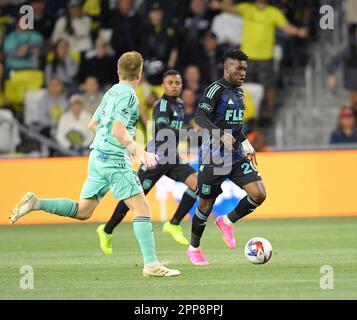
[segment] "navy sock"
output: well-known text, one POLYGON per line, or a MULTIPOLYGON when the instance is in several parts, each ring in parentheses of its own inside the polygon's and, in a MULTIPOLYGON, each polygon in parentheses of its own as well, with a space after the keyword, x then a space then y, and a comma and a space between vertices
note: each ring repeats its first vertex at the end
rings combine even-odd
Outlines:
POLYGON ((231 212, 227 215, 228 219, 233 223, 234 223, 240 219, 254 211, 259 205, 259 204, 255 202, 248 196, 247 196, 242 199, 239 202, 238 206, 231 212))
POLYGON ((125 203, 124 201, 120 201, 115 209, 113 214, 109 221, 106 224, 104 228, 104 231, 108 234, 112 234, 113 231, 116 227, 124 218, 129 210, 129 209, 125 203))
POLYGON ((179 205, 174 215, 170 221, 170 223, 178 226, 187 213, 193 206, 197 198, 197 194, 192 190, 188 188, 184 194, 183 195, 179 205))
POLYGON ((200 241, 203 233, 206 226, 206 222, 210 213, 206 214, 203 213, 197 208, 196 212, 192 219, 191 240, 191 246, 197 249, 200 245, 200 241))

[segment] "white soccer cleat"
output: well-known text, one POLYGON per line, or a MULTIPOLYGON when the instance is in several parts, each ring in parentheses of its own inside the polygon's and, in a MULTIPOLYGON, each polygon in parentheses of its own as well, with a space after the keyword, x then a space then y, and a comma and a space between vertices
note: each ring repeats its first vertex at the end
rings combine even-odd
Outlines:
POLYGON ((26 215, 35 209, 36 204, 38 200, 35 195, 31 192, 27 192, 22 198, 19 203, 18 203, 14 209, 12 209, 11 214, 9 218, 11 224, 13 224, 22 217, 26 215))
POLYGON ((170 269, 166 267, 161 263, 156 264, 158 265, 153 266, 149 266, 145 265, 143 271, 143 276, 146 277, 167 277, 176 276, 180 275, 180 270, 170 269))

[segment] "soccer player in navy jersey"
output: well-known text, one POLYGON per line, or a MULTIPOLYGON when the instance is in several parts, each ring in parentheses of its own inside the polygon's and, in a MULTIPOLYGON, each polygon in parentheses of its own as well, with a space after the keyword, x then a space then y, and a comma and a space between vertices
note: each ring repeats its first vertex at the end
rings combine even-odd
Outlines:
POLYGON ((231 212, 216 219, 215 223, 221 231, 225 242, 229 248, 236 248, 236 242, 233 230, 234 223, 256 209, 266 198, 265 186, 256 167, 257 163, 255 151, 245 136, 242 131, 245 104, 243 92, 241 86, 245 80, 248 57, 241 50, 229 49, 224 54, 224 74, 222 78, 207 87, 199 103, 194 120, 204 131, 203 142, 200 150, 198 179, 199 205, 192 221, 191 243, 187 251, 187 256, 194 265, 208 265, 207 261, 200 246, 200 240, 204 231, 207 219, 218 196, 222 191, 221 186, 225 179, 229 179, 247 192, 247 196, 240 200, 236 208, 231 212))

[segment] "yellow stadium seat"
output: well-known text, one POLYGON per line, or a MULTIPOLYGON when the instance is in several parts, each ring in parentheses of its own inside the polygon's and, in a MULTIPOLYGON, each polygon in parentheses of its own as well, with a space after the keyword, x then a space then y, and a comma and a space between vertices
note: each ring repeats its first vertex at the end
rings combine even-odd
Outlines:
POLYGON ((35 90, 41 88, 44 82, 44 72, 40 70, 21 70, 17 71, 14 71, 10 74, 10 78, 5 82, 5 95, 8 99, 11 104, 15 105, 22 104, 24 100, 26 92, 31 90, 35 90))

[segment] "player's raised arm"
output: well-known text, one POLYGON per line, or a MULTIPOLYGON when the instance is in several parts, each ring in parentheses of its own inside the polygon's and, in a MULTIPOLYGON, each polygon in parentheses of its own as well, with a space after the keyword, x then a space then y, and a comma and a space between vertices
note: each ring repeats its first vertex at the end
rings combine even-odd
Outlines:
POLYGON ((226 12, 238 14, 239 13, 237 9, 236 5, 232 4, 227 4, 217 0, 212 0, 210 3, 209 7, 213 10, 221 10, 226 12))

